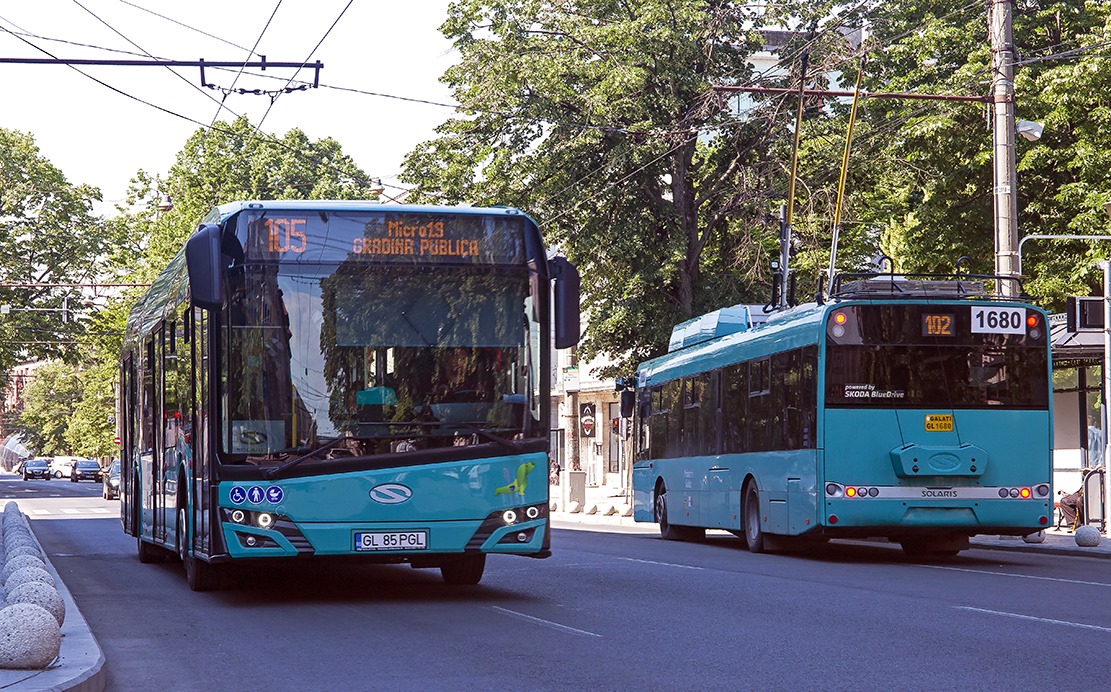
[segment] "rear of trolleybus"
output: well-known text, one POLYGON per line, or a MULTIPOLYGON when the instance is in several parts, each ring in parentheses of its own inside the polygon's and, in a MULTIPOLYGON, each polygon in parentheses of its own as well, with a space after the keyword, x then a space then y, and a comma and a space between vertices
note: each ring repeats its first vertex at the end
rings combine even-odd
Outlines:
POLYGON ((843 302, 827 308, 824 339, 824 412, 818 524, 826 537, 880 536, 899 542, 910 554, 954 554, 968 546, 968 537, 978 534, 1026 535, 1047 527, 1052 517, 1049 347, 1045 312, 1030 305, 1006 302, 931 301, 843 302))
POLYGON ((566 347, 578 339, 578 273, 563 259, 548 260, 537 226, 518 210, 349 206, 337 203, 314 206, 268 202, 243 204, 200 228, 186 247, 193 304, 212 312, 214 412, 211 422, 212 514, 202 519, 190 506, 179 509, 179 524, 192 539, 182 554, 191 586, 205 589, 220 561, 340 556, 439 568, 447 583, 474 584, 481 579, 487 554, 549 555, 547 460, 549 423, 550 311, 555 309, 555 346, 566 347), (210 525, 207 550, 197 550, 196 527, 210 525), (550 279, 556 280, 554 308, 549 298, 550 279))

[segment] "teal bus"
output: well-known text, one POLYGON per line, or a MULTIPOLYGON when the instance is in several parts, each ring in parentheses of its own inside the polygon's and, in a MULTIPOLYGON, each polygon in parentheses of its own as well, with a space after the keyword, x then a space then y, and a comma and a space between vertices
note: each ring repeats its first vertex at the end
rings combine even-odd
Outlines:
POLYGON ((624 396, 631 409, 635 396, 633 489, 635 520, 657 523, 664 539, 695 540, 711 528, 734 532, 754 553, 840 538, 879 538, 899 543, 908 555, 955 555, 977 534, 1029 535, 1047 527, 1053 518, 1050 355, 1046 312, 1032 304, 986 292, 999 277, 847 274, 834 278, 827 298, 765 314, 746 305, 726 308, 676 326, 667 354, 642 364, 624 396))
POLYGON ((215 588, 226 564, 340 558, 438 568, 448 584, 477 584, 490 553, 546 558, 550 553, 547 469, 551 415, 551 352, 575 344, 579 336, 579 275, 570 262, 548 254, 536 223, 518 209, 390 205, 350 201, 240 201, 212 209, 129 314, 121 358, 119 412, 121 447, 121 517, 125 532, 136 538, 139 561, 181 560, 191 589, 215 588))

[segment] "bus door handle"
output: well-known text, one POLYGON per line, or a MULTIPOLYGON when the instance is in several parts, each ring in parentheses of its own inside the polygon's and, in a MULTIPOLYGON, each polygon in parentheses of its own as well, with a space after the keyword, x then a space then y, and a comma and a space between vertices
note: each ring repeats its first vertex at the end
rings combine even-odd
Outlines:
POLYGON ((730 469, 727 467, 722 467, 718 466, 714 466, 707 469, 711 472, 716 472, 727 471, 730 469))

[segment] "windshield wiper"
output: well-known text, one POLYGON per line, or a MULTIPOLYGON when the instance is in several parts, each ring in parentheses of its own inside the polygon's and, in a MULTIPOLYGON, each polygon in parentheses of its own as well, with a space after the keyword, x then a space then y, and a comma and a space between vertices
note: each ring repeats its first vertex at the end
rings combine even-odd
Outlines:
POLYGON ((268 468, 263 471, 263 476, 268 479, 275 479, 283 472, 318 454, 326 451, 348 438, 342 437, 338 437, 303 455, 276 467, 268 468))

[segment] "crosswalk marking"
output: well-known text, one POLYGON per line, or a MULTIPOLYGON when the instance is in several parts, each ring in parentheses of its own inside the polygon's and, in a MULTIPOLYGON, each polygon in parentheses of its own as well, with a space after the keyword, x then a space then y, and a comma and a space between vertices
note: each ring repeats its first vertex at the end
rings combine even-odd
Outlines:
POLYGON ((59 508, 55 510, 45 509, 28 509, 23 512, 26 514, 36 516, 49 516, 58 513, 69 515, 73 515, 90 513, 97 514, 107 514, 114 513, 111 509, 103 507, 79 507, 75 508, 59 508))

